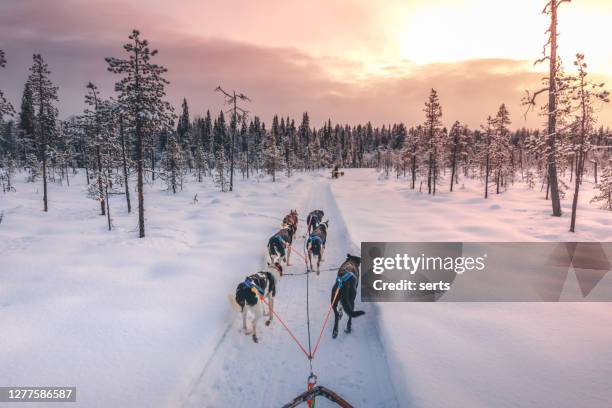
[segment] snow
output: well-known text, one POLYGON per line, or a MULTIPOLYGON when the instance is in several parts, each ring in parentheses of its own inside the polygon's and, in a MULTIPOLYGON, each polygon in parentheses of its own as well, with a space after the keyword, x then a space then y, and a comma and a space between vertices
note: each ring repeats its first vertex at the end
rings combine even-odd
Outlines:
MULTIPOLYGON (((612 303, 465 303, 409 304, 379 303, 381 335, 389 360, 395 387, 401 406, 430 407, 464 406, 479 407, 551 406, 560 407, 603 407, 612 400, 610 381, 612 377, 612 303)), ((483 199, 480 182, 461 181, 455 193, 446 193, 448 186, 442 184, 436 197, 410 190, 407 180, 383 179, 370 169, 345 171, 346 177, 334 183, 332 189, 353 241, 521 241, 593 240, 612 241, 612 213, 588 205, 592 192, 586 182, 579 208, 577 234, 568 234, 570 205, 566 199, 563 206, 565 213, 561 220, 550 217, 550 203, 540 198, 541 194, 519 185, 499 196, 492 194, 488 200, 483 199)))
POLYGON ((100 407, 169 406, 181 398, 192 380, 202 369, 201 363, 209 356, 231 317, 225 296, 239 281, 259 267, 267 239, 301 191, 289 187, 298 180, 276 185, 267 182, 239 183, 237 192, 222 194, 210 185, 187 184, 189 189, 173 196, 156 186, 146 192, 147 239, 137 239, 137 216, 127 216, 123 196, 111 198, 111 212, 116 228, 111 232, 106 231, 105 217, 97 215, 99 205, 86 197, 83 174, 71 179, 80 184, 69 187, 50 184, 50 213, 43 214, 38 184, 18 183, 16 193, 2 195, 0 205, 5 217, 0 227, 0 312, 3 334, 0 339, 0 383, 4 385, 77 385, 79 406, 100 407), (283 194, 274 195, 278 188, 283 188, 283 194), (198 204, 191 203, 197 192, 198 204))
MULTIPOLYGON (((309 369, 307 360, 276 320, 270 327, 259 326, 260 343, 256 345, 241 332, 241 317, 228 306, 227 297, 244 277, 262 268, 266 243, 290 208, 298 208, 302 235, 307 211, 322 207, 330 221, 328 251, 322 269, 337 266, 348 252, 357 253, 360 241, 441 241, 612 240, 612 214, 587 203, 593 192, 586 182, 582 195, 576 235, 569 234, 569 199, 564 200, 564 218, 550 217, 549 202, 540 198, 542 194, 517 185, 502 195, 483 200, 480 183, 460 181, 454 193, 441 192, 436 198, 410 190, 407 180, 383 180, 372 169, 356 169, 333 181, 319 173, 299 174, 272 184, 268 179, 238 180, 235 193, 219 193, 212 184, 190 182, 175 196, 156 185, 146 187, 147 239, 137 239, 137 216, 127 215, 123 196, 112 196, 111 213, 115 228, 110 233, 95 201, 87 198, 83 173, 72 177, 70 187, 50 183, 50 213, 43 213, 39 184, 27 184, 17 175, 17 192, 0 195, 0 211, 5 213, 0 229, 0 322, 0 385, 78 386, 76 407, 276 407, 305 390, 309 369)), ((358 407, 528 406, 585 407, 604 406, 612 397, 609 381, 612 376, 612 304, 539 304, 366 304, 357 302, 367 315, 354 319, 352 334, 344 334, 345 317, 337 340, 331 340, 331 326, 327 326, 313 366, 321 384, 330 387, 358 407)), ((275 307, 302 343, 306 344, 305 276, 282 277, 275 307)), ((311 326, 314 343, 328 307, 334 272, 309 277, 311 326)), ((290 272, 303 272, 303 261, 294 253, 290 272)), ((329 406, 320 398, 316 406, 329 406)))

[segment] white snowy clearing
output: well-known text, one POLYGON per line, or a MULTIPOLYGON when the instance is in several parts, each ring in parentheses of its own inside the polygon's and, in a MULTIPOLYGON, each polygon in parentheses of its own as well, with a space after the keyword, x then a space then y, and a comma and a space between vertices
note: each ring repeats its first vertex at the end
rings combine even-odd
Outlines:
MULTIPOLYGON (((110 207, 115 228, 110 233, 95 201, 86 198, 83 174, 72 177, 72 187, 50 185, 50 213, 42 213, 39 184, 16 183, 17 192, 0 195, 0 212, 5 213, 0 229, 0 386, 77 386, 77 403, 56 405, 76 407, 278 407, 306 389, 308 361, 276 319, 270 327, 259 324, 260 344, 241 333, 241 318, 229 306, 226 298, 245 277, 263 267, 265 246, 290 208, 297 208, 301 217, 299 235, 303 235, 307 211, 320 207, 331 221, 324 269, 339 265, 347 252, 358 253, 360 241, 437 241, 612 240, 612 214, 587 204, 592 193, 586 187, 579 208, 577 235, 567 233, 569 220, 549 217, 549 204, 537 193, 516 185, 505 194, 484 200, 478 182, 432 197, 409 190, 406 180, 381 180, 374 170, 346 170, 346 176, 334 182, 319 174, 298 175, 279 181, 239 181, 233 193, 217 193, 212 185, 190 182, 176 197, 155 185, 146 192, 147 239, 136 239, 136 215, 127 215, 123 196, 113 196, 110 207)), ((320 383, 334 390, 357 407, 507 407, 515 406, 602 407, 612 400, 612 304, 499 304, 357 304, 367 315, 353 320, 353 334, 343 333, 346 318, 341 321, 338 339, 331 339, 331 325, 327 326, 313 364, 320 383)), ((306 345, 306 276, 286 276, 280 281, 275 310, 306 345)), ((309 277, 311 328, 315 342, 328 306, 335 272, 309 277)), ((289 272, 303 272, 303 260, 294 254, 289 272)), ((294 249, 301 250, 304 241, 298 238, 294 249)), ((318 398, 317 407, 331 406, 318 398)))

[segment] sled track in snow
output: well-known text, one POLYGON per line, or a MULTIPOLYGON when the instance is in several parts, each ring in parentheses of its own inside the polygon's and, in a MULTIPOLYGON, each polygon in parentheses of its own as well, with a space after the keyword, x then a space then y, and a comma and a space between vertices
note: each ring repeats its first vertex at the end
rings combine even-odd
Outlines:
MULTIPOLYGON (((202 371, 183 404, 184 408, 214 408, 237 407, 262 408, 279 407, 306 390, 309 367, 308 361, 277 320, 269 327, 264 327, 263 318, 258 326, 259 344, 254 344, 249 336, 242 334, 239 315, 235 314, 222 335, 212 355, 205 363, 202 371)), ((313 371, 318 377, 318 383, 332 389, 356 407, 379 408, 398 407, 383 346, 379 338, 375 305, 359 304, 358 308, 366 311, 366 315, 353 320, 353 331, 350 335, 343 332, 347 318, 341 319, 339 336, 334 341, 331 337, 332 320, 325 329, 317 355, 313 361, 313 371)), ((355 254, 360 251, 350 241, 349 235, 330 188, 330 180, 317 180, 310 183, 308 193, 297 208, 301 218, 315 208, 323 209, 330 224, 326 254, 321 270, 340 265, 348 252, 355 254)), ((275 311, 280 315, 303 344, 307 344, 306 307, 306 275, 281 277, 275 302, 275 311)), ((310 274, 310 305, 311 331, 316 340, 329 305, 335 271, 310 274)), ((292 273, 304 272, 304 260, 294 252, 291 257, 292 266, 285 270, 292 273)), ((301 220, 293 250, 303 252, 303 241, 300 237, 306 228, 301 220)), ((332 403, 321 399, 317 401, 317 407, 332 407, 332 403)), ((221 301, 226 302, 224 293, 218 295, 221 301)), ((277 227, 285 214, 279 214, 277 227)), ((244 271, 244 276, 255 271, 255 267, 250 271, 244 271)))

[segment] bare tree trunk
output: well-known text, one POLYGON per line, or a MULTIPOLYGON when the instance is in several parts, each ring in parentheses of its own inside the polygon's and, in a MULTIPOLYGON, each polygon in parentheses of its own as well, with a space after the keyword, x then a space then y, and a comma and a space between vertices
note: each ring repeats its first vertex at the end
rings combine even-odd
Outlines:
POLYGON ((550 51, 550 64, 549 87, 548 116, 548 134, 547 138, 548 152, 548 172, 552 206, 553 214, 551 215, 560 217, 562 213, 560 199, 560 194, 558 184, 556 160, 556 129, 557 101, 556 97, 557 87, 556 79, 557 75, 557 9, 559 4, 559 0, 551 0, 550 51))
POLYGON ((103 196, 104 197, 105 196, 102 178, 102 169, 101 158, 100 145, 96 146, 96 156, 98 171, 98 186, 100 198, 101 215, 105 216, 105 204, 103 196))
POLYGON ((145 235, 144 206, 143 179, 143 160, 144 162, 143 140, 141 126, 137 118, 136 132, 137 140, 137 183, 138 203, 139 225, 139 237, 144 239, 145 235))
POLYGON ((122 160, 124 180, 125 192, 126 197, 126 201, 128 213, 131 213, 131 206, 129 184, 129 175, 128 171, 126 150, 124 130, 123 123, 123 117, 121 114, 120 119, 120 133, 122 152, 122 160))

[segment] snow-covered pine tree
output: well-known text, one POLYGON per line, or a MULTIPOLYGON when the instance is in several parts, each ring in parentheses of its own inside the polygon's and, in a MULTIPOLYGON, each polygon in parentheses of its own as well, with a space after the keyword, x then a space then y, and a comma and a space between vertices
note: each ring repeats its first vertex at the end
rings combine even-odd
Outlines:
POLYGON ((250 175, 250 171, 249 167, 250 163, 250 156, 249 158, 250 150, 250 142, 248 128, 245 117, 243 117, 241 123, 239 135, 240 155, 240 166, 242 170, 243 178, 246 176, 247 180, 250 175))
POLYGON ((404 141, 404 145, 402 151, 402 161, 409 169, 411 177, 411 189, 415 188, 417 174, 417 170, 420 164, 419 161, 419 147, 421 144, 421 139, 423 132, 422 126, 418 126, 417 128, 411 128, 408 133, 404 141))
POLYGON ((612 159, 605 168, 604 166, 598 183, 596 186, 598 192, 591 200, 592 203, 601 203, 603 208, 612 211, 612 159))
POLYGON ((14 173, 15 173, 17 164, 14 158, 10 155, 5 155, 0 161, 0 182, 2 186, 3 193, 8 192, 15 191, 15 189, 12 182, 14 173))
POLYGON ((123 46, 128 55, 127 59, 115 58, 106 58, 109 71, 122 76, 115 86, 121 106, 125 108, 124 117, 134 135, 136 146, 137 187, 138 192, 139 224, 139 235, 142 239, 145 235, 144 200, 144 151, 145 139, 156 130, 170 127, 173 120, 173 108, 168 102, 164 101, 165 94, 165 87, 169 82, 162 76, 168 71, 165 67, 151 62, 151 58, 157 54, 157 50, 152 50, 147 40, 141 39, 139 30, 133 30, 129 38, 130 42, 123 46))
POLYGON ((493 132, 490 145, 490 168, 495 178, 496 190, 496 194, 500 194, 500 188, 504 182, 509 173, 510 167, 510 147, 509 149, 510 135, 509 126, 511 123, 509 113, 504 103, 502 104, 493 120, 493 132))
MULTIPOLYGON (((570 225, 570 232, 575 232, 578 198, 584 167, 585 160, 591 147, 591 137, 595 130, 594 104, 598 101, 609 102, 609 95, 608 91, 603 90, 604 83, 594 83, 588 80, 587 65, 583 54, 577 54, 574 63, 578 70, 573 98, 577 105, 577 113, 574 128, 577 135, 576 141, 574 147, 575 156, 577 161, 575 182, 570 225)), ((605 187, 599 190, 605 193, 605 187)))
POLYGON ((276 178, 276 174, 281 168, 282 157, 278 147, 279 130, 278 117, 274 116, 271 130, 267 133, 264 145, 263 157, 264 161, 263 165, 267 173, 272 176, 272 181, 275 182, 276 178))
POLYGON ((198 128, 200 143, 202 150, 202 157, 204 162, 200 166, 205 175, 206 171, 211 172, 214 165, 214 151, 213 124, 209 109, 207 111, 205 117, 198 120, 198 128))
POLYGON ((304 112, 302 117, 302 121, 299 127, 298 132, 298 137, 299 141, 298 146, 301 146, 302 149, 301 154, 301 160, 303 163, 303 169, 307 170, 311 168, 311 159, 309 149, 311 129, 310 128, 310 122, 308 113, 304 112))
POLYGON ((48 212, 47 170, 49 147, 53 145, 53 141, 56 134, 56 123, 58 112, 54 102, 58 102, 57 92, 58 88, 54 86, 49 77, 51 72, 40 54, 33 54, 33 64, 30 69, 30 74, 27 81, 32 94, 32 104, 35 114, 35 123, 34 132, 36 145, 42 164, 43 192, 43 211, 48 212))
POLYGON ((87 83, 87 93, 85 97, 86 108, 82 118, 82 122, 87 133, 86 146, 92 167, 94 182, 88 186, 88 196, 100 203, 100 214, 106 217, 108 230, 112 230, 112 221, 110 211, 110 195, 114 194, 113 185, 122 183, 120 175, 115 170, 122 162, 122 146, 119 138, 120 134, 117 130, 117 105, 107 100, 102 100, 97 87, 92 83, 87 83))
POLYGON ((179 148, 183 153, 186 163, 190 170, 193 168, 193 153, 192 148, 196 147, 192 140, 192 129, 189 112, 188 104, 186 98, 183 98, 180 115, 178 117, 176 135, 179 148))
MULTIPOLYGON (((12 105, 6 98, 2 90, 0 88, 0 123, 4 123, 4 116, 11 116, 15 113, 14 109, 12 105)), ((5 52, 0 49, 0 68, 4 68, 6 66, 6 62, 5 52)))
POLYGON ((458 177, 458 167, 460 163, 467 146, 467 142, 465 128, 457 120, 450 129, 449 136, 449 146, 450 156, 449 161, 451 168, 450 192, 452 192, 455 181, 458 177))
POLYGON ((310 145, 308 149, 310 153, 312 165, 314 169, 318 169, 328 164, 323 164, 325 159, 322 151, 319 136, 319 132, 313 129, 310 145))
POLYGON ((423 147, 427 162, 427 173, 428 193, 435 195, 439 168, 440 164, 440 156, 443 151, 442 125, 441 121, 442 113, 442 109, 436 89, 431 89, 430 95, 425 105, 424 111, 426 116, 426 120, 423 126, 424 130, 423 147))
POLYGON ((487 124, 482 127, 479 150, 479 160, 481 164, 481 167, 484 167, 484 175, 485 193, 484 198, 488 199, 489 178, 491 171, 491 156, 494 133, 495 120, 490 115, 487 119, 487 124))
POLYGON ((221 111, 213 126, 213 140, 214 162, 214 180, 216 185, 224 192, 229 190, 230 174, 230 166, 228 159, 230 139, 223 112, 221 111))
POLYGON ((168 137, 165 151, 163 154, 161 164, 160 178, 164 181, 169 191, 170 189, 175 195, 178 187, 182 190, 184 178, 186 171, 186 163, 178 138, 178 132, 172 132, 168 137))
POLYGON ((106 216, 105 187, 105 173, 102 162, 102 150, 107 142, 107 137, 105 118, 106 113, 100 98, 98 88, 93 83, 89 82, 86 87, 87 91, 85 98, 86 107, 83 117, 88 137, 87 143, 88 149, 91 153, 92 161, 94 164, 94 176, 97 185, 98 191, 94 194, 90 192, 91 197, 98 200, 100 205, 100 215, 106 216))
MULTIPOLYGON (((26 158, 31 155, 36 156, 35 121, 35 117, 32 92, 31 88, 28 82, 26 82, 24 88, 19 116, 18 128, 19 128, 17 139, 17 158, 25 167, 26 163, 26 158)), ((29 176, 28 178, 33 181, 36 177, 29 176)))

